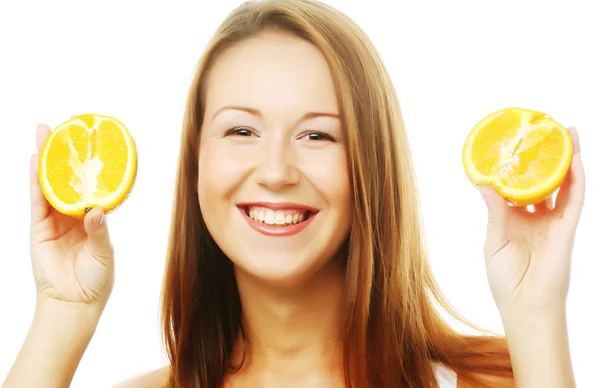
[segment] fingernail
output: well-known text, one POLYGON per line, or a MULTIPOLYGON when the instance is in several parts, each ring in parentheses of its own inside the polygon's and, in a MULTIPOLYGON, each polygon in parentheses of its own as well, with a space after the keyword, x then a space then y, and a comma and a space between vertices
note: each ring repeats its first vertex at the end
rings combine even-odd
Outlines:
POLYGON ((101 208, 97 208, 97 211, 95 208, 93 211, 99 214, 93 214, 92 225, 95 227, 99 227, 104 221, 104 213, 102 209, 101 208))

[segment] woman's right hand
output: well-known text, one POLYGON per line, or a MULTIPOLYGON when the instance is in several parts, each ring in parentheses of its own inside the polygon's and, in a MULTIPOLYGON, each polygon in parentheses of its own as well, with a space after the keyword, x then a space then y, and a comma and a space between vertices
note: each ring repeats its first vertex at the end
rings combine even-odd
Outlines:
MULTIPOLYGON (((60 213, 51 206, 42 193, 38 178, 38 155, 32 155, 30 164, 31 218, 30 245, 32 264, 37 291, 37 303, 31 327, 20 351, 2 387, 12 388, 45 386, 49 388, 70 386, 77 367, 95 331, 97 324, 112 290, 114 278, 114 257, 105 218, 101 209, 96 208, 87 213, 83 221, 60 213)), ((47 125, 39 125, 36 132, 38 154, 51 130, 47 125)))
MULTIPOLYGON (((42 193, 38 178, 38 155, 32 155, 30 166, 31 212, 30 246, 33 271, 37 290, 37 305, 58 302, 62 305, 94 311, 101 314, 111 293, 114 280, 114 252, 110 240, 105 216, 100 208, 95 208, 88 212, 83 221, 60 213, 51 206, 42 193)), ((51 129, 46 125, 39 125, 36 132, 37 149, 39 153, 51 129)))

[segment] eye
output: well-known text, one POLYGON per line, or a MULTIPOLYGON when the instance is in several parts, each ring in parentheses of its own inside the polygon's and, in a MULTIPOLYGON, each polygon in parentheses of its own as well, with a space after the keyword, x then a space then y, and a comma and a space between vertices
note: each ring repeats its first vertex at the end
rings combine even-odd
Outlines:
POLYGON ((230 135, 240 136, 244 137, 248 137, 252 136, 253 133, 251 129, 244 127, 236 127, 227 131, 225 135, 227 136, 230 135))
POLYGON ((329 135, 323 132, 319 131, 312 131, 302 136, 311 141, 319 141, 323 140, 334 141, 334 139, 329 135))

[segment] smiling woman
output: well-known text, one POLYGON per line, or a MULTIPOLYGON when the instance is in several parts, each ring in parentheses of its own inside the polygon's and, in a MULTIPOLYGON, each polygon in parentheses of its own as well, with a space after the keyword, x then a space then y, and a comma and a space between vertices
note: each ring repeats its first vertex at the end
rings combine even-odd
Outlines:
POLYGON ((278 386, 282 384, 317 387, 330 386, 433 387, 445 381, 452 385, 460 372, 462 384, 488 379, 496 387, 511 379, 511 365, 503 339, 488 337, 464 338, 450 329, 436 312, 430 293, 445 305, 432 280, 419 233, 418 206, 408 147, 396 98, 378 57, 360 30, 349 20, 328 7, 312 2, 277 1, 245 4, 231 15, 215 36, 199 66, 189 100, 180 167, 178 198, 164 293, 165 333, 171 362, 169 383, 176 387, 195 380, 202 386, 278 386), (197 182, 196 191, 189 182, 197 182))
MULTIPOLYGON (((455 331, 443 319, 438 306, 461 321, 436 287, 424 246, 410 152, 396 95, 380 58, 363 31, 339 11, 310 0, 273 0, 243 3, 219 27, 198 66, 186 109, 163 297, 163 333, 170 364, 167 368, 125 381, 121 387, 415 387, 422 388, 445 387, 566 387, 573 383, 564 322, 565 267, 570 259, 570 246, 583 201, 583 176, 576 132, 572 132, 574 143, 573 163, 554 210, 537 205, 535 215, 510 207, 492 190, 482 189, 491 216, 485 250, 489 281, 506 328, 508 341, 500 336, 466 336, 455 331)), ((50 284, 39 290, 36 320, 5 386, 67 386, 108 298, 113 280, 113 253, 102 213, 95 209, 87 213, 77 250, 61 251, 70 237, 60 234, 61 219, 49 210, 33 179, 32 243, 37 284, 50 284), (44 266, 66 258, 75 262, 74 269, 92 277, 56 276, 44 266)), ((38 129, 38 138, 47 137, 47 128, 38 129)))
POLYGON ((219 247, 234 264, 238 287, 244 287, 242 278, 251 277, 256 280, 268 278, 287 286, 300 285, 312 277, 336 252, 348 234, 352 219, 351 192, 346 163, 345 142, 333 80, 326 59, 312 43, 289 34, 269 29, 245 40, 220 54, 206 74, 202 93, 195 105, 204 118, 200 129, 198 173, 198 201, 208 231, 219 247), (292 221, 295 214, 298 219, 294 225, 282 227, 287 217, 292 221))

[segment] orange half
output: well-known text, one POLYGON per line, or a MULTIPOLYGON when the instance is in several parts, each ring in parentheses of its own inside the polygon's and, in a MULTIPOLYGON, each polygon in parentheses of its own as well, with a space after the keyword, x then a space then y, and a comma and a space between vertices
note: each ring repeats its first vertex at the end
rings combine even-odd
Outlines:
POLYGON ((477 123, 468 136, 464 144, 462 159, 465 173, 474 185, 491 185, 509 202, 518 206, 524 206, 540 203, 552 195, 562 183, 569 169, 572 157, 572 141, 569 133, 565 128, 545 113, 519 108, 507 108, 490 114, 477 123))
POLYGON ((61 213, 82 219, 92 207, 101 207, 105 213, 110 213, 125 201, 133 187, 137 172, 137 152, 135 142, 126 127, 118 120, 112 117, 93 114, 84 114, 69 120, 55 128, 46 139, 39 158, 39 182, 44 195, 52 206, 61 213))

